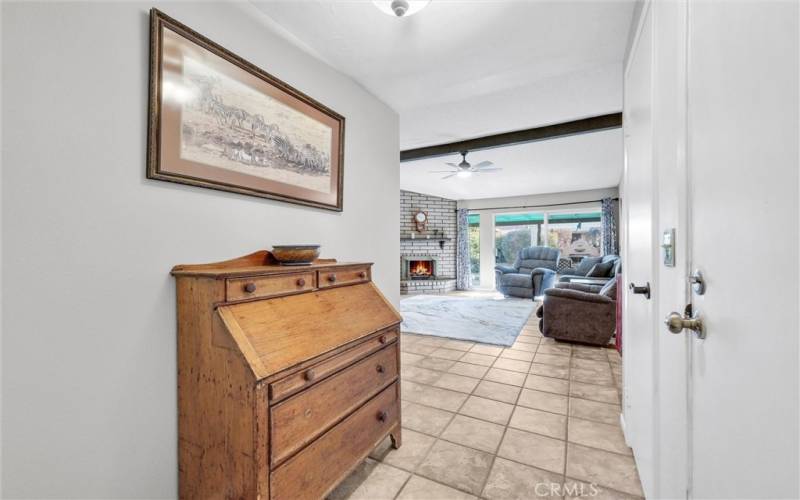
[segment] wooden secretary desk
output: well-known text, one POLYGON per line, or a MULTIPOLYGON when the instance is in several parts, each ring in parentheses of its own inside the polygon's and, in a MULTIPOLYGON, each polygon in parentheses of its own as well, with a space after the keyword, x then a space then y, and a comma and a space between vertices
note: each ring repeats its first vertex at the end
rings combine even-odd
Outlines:
POLYGON ((179 494, 182 499, 234 498, 271 500, 316 499, 324 497, 388 435, 396 449, 401 441, 399 390, 399 315, 371 281, 371 263, 339 263, 332 259, 319 259, 307 267, 279 266, 269 252, 262 251, 220 263, 176 266, 171 272, 176 277, 178 330, 179 494))

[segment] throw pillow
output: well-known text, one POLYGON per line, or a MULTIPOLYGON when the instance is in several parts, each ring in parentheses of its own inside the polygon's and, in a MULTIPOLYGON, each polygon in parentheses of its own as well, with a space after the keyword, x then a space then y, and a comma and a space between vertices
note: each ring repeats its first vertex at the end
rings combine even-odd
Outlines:
POLYGON ((612 279, 602 287, 598 294, 606 296, 616 301, 617 295, 617 279, 612 279))
POLYGON ((592 269, 592 267, 601 262, 602 257, 584 257, 579 264, 575 271, 577 275, 586 276, 588 272, 592 269))
POLYGON ((610 262, 600 263, 594 265, 585 276, 589 277, 608 277, 613 269, 615 263, 611 260, 610 262))

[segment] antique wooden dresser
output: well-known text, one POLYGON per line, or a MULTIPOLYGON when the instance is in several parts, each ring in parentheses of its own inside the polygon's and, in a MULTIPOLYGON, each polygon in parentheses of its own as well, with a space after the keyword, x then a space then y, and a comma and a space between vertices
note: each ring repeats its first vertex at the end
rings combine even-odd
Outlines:
POLYGON ((322 258, 305 267, 279 266, 269 252, 263 251, 244 257, 213 264, 176 266, 171 273, 176 277, 178 330, 179 494, 184 499, 234 498, 287 500, 323 498, 388 435, 396 448, 401 442, 399 387, 399 315, 371 281, 371 263, 342 263, 322 258))

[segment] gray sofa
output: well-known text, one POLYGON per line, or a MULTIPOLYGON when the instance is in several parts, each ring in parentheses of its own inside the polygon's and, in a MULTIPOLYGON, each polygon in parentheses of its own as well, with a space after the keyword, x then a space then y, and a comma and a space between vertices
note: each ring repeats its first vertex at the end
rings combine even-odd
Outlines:
POLYGON ((513 265, 499 265, 495 267, 497 289, 506 296, 513 296, 525 298, 533 298, 542 294, 544 290, 552 287, 555 282, 557 265, 561 251, 555 248, 534 246, 520 250, 513 265))
POLYGON ((561 270, 559 273, 558 281, 562 283, 569 282, 577 278, 586 278, 590 270, 597 264, 601 264, 612 263, 609 272, 602 276, 596 276, 598 282, 606 282, 610 279, 615 278, 619 270, 620 257, 617 255, 607 255, 600 257, 584 257, 576 267, 561 270))
POLYGON ((603 286, 572 283, 557 283, 554 288, 545 291, 543 304, 537 311, 543 336, 555 339, 603 346, 607 344, 615 331, 616 323, 616 280, 611 280, 603 286))

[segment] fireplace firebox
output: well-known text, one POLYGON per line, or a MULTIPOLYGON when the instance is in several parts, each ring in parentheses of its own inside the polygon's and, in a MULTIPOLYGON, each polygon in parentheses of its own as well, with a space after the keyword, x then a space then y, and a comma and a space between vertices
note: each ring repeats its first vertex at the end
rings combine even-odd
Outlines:
POLYGON ((437 275, 437 258, 430 256, 402 256, 402 279, 409 280, 417 280, 436 279, 437 275))

